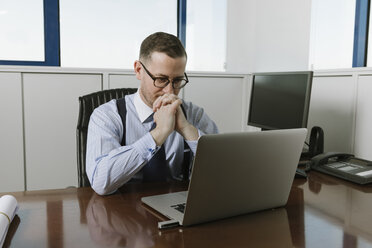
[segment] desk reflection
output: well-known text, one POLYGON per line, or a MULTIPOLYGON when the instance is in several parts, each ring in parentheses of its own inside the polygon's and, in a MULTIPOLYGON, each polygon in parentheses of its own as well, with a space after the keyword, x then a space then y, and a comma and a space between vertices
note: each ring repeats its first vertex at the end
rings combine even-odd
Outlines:
MULTIPOLYGON (((327 228, 327 232, 329 236, 338 237, 342 238, 342 247, 367 247, 371 247, 372 243, 372 212, 370 211, 372 202, 372 185, 360 185, 318 172, 311 172, 308 177, 308 183, 303 186, 306 209, 304 209, 307 229, 306 235, 310 240, 314 240, 314 237, 320 238, 318 232, 319 228, 327 228)), ((327 244, 323 244, 329 246, 334 239, 327 239, 327 244)))
POLYGON ((125 206, 125 204, 113 204, 111 197, 103 197, 96 194, 93 194, 88 204, 86 211, 86 218, 90 234, 93 241, 101 245, 108 246, 135 247, 151 247, 154 245, 153 234, 149 228, 147 228, 148 218, 148 214, 141 206, 136 204, 135 207, 131 206, 125 206))
MULTIPOLYGON (((184 228, 183 227, 160 231, 153 228, 159 220, 150 209, 138 202, 134 203, 129 203, 124 195, 112 197, 103 197, 93 194, 86 209, 86 218, 90 236, 95 243, 101 246, 112 247, 112 246, 131 247, 228 247, 232 244, 236 247, 246 247, 252 245, 255 247, 293 247, 294 245, 286 208, 281 208, 254 213, 184 228)), ((300 227, 303 231, 303 226, 295 224, 296 228, 300 227)), ((295 239, 299 244, 303 243, 303 239, 299 241, 295 239)))
MULTIPOLYGON (((303 189, 293 186, 286 206, 289 222, 289 224, 292 236, 292 241, 295 247, 305 247, 305 228, 304 205, 304 194, 303 189)), ((296 184, 301 185, 307 181, 297 181, 296 184)))
POLYGON ((182 233, 183 237, 184 247, 212 247, 216 248, 223 247, 231 247, 231 243, 236 247, 279 247, 287 248, 293 246, 286 208, 279 208, 272 210, 268 210, 260 212, 231 218, 204 224, 188 228, 183 228, 182 233), (218 242, 214 241, 218 238, 218 242))
POLYGON ((335 186, 340 187, 347 188, 365 193, 372 193, 372 184, 361 185, 342 179, 319 172, 312 172, 308 177, 308 187, 310 191, 316 194, 320 193, 322 189, 322 187, 335 186))
POLYGON ((18 216, 11 224, 4 247, 170 247, 174 248, 201 247, 343 247, 372 247, 372 185, 354 185, 345 181, 315 172, 310 172, 308 180, 296 179, 293 184, 288 202, 285 208, 264 211, 193 226, 174 228, 165 231, 157 229, 157 223, 166 219, 141 203, 141 197, 156 194, 182 190, 188 185, 145 184, 128 186, 115 194, 103 197, 99 196, 89 188, 85 188, 14 193, 20 205, 18 216))

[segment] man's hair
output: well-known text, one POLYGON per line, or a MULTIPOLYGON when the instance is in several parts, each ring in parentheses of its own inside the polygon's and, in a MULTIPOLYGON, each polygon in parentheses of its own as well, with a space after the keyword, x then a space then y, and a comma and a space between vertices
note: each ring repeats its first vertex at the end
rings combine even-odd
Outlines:
POLYGON ((157 52, 164 53, 172 58, 187 57, 186 52, 182 44, 178 38, 174 35, 162 32, 157 32, 152 34, 143 40, 140 49, 140 54, 139 58, 144 61, 150 59, 153 52, 157 52))

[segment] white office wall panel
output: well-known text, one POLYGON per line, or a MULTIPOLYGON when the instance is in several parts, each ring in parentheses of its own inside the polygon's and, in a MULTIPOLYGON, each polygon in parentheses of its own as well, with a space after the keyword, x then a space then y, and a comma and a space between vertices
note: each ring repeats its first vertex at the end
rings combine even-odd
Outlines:
POLYGON ((204 77, 199 77, 189 76, 190 82, 184 89, 184 98, 186 101, 190 101, 203 108, 211 119, 213 119, 217 125, 221 133, 226 132, 238 132, 244 130, 244 125, 243 127, 246 105, 245 97, 246 91, 246 87, 244 78, 204 77))
POLYGON ((372 128, 371 130, 372 122, 372 96, 372 74, 367 76, 359 76, 358 83, 357 102, 356 106, 357 106, 355 129, 355 138, 354 151, 356 156, 359 157, 370 160, 372 160, 372 128))
POLYGON ((77 186, 76 131, 79 104, 77 97, 103 89, 102 88, 102 76, 99 74, 55 74, 24 73, 24 104, 26 176, 27 190, 62 188, 70 186, 77 186))
POLYGON ((0 166, 1 170, 0 175, 0 192, 23 191, 24 189, 24 165, 23 142, 23 131, 22 106, 21 73, 0 73, 0 114, 1 118, 0 131, 0 166))
POLYGON ((355 86, 354 77, 351 75, 339 76, 334 76, 314 77, 313 81, 308 122, 309 136, 312 126, 320 126, 324 131, 324 147, 325 151, 353 152, 353 144, 354 112, 355 86))
POLYGON ((126 75, 114 74, 110 74, 109 77, 109 87, 110 89, 119 88, 139 88, 140 82, 135 76, 134 74, 132 75, 126 75))

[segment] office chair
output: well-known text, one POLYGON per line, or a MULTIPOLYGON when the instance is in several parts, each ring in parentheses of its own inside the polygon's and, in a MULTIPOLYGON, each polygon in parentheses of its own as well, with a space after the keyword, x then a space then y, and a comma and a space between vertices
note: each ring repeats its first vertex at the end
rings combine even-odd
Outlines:
POLYGON ((77 158, 78 180, 78 187, 86 187, 91 185, 86 174, 86 151, 87 135, 89 120, 92 113, 94 109, 103 104, 113 99, 118 99, 130 94, 134 93, 138 90, 135 88, 121 88, 117 89, 113 89, 95 92, 90 94, 79 97, 79 113, 77 127, 77 158))

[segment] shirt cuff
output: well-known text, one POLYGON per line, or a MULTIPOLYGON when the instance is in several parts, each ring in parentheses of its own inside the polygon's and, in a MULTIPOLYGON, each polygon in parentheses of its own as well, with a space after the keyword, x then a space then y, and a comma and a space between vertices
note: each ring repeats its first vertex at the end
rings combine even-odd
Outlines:
MULTIPOLYGON (((185 140, 191 150, 194 155, 195 155, 198 142, 198 140, 192 141, 185 140)), ((199 137, 197 138, 199 138, 203 135, 205 134, 200 130, 198 128, 198 133, 199 137)))
POLYGON ((156 145, 156 144, 151 134, 149 133, 148 133, 134 143, 132 145, 135 150, 146 160, 149 161, 152 157, 161 147, 156 145))

